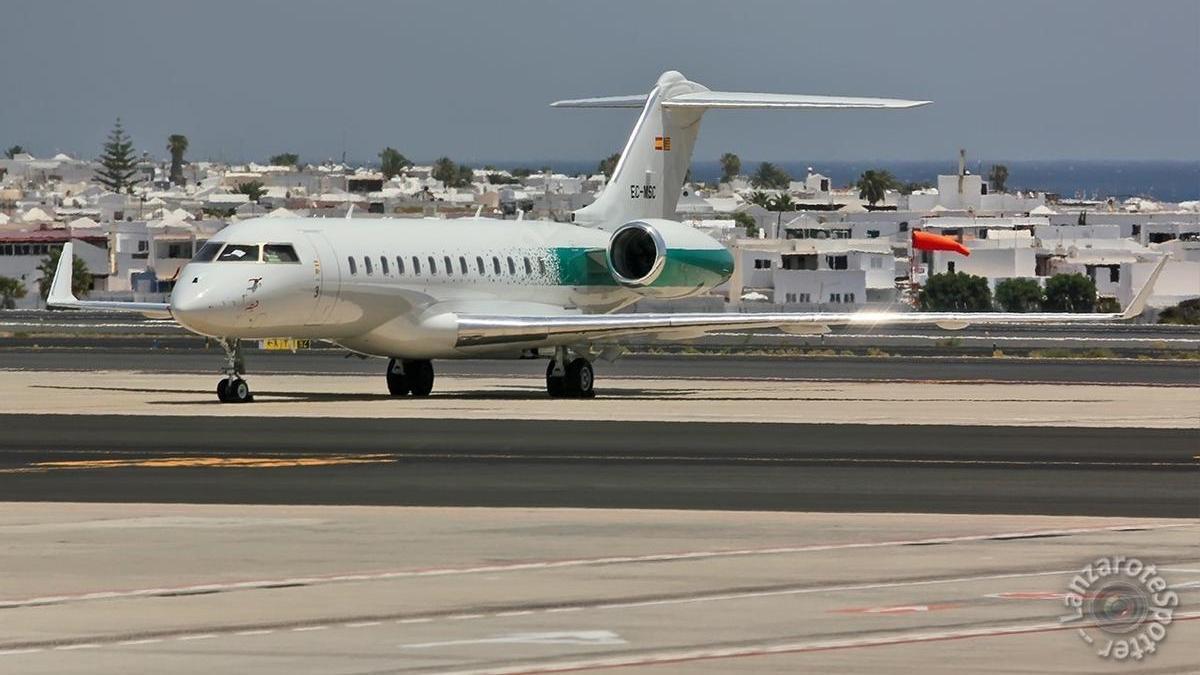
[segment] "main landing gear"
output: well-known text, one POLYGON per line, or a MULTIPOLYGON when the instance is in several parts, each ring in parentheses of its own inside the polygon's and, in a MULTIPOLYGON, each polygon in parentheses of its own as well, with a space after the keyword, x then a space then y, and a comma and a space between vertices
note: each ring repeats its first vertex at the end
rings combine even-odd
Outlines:
POLYGON ((594 371, 592 365, 587 359, 579 357, 568 360, 569 356, 566 347, 558 347, 547 368, 546 375, 546 386, 548 394, 554 398, 594 398, 594 371))
POLYGON ((386 375, 388 388, 391 395, 396 396, 412 395, 418 397, 428 396, 432 391, 434 380, 434 370, 432 364, 429 360, 403 360, 392 358, 389 362, 386 375))
POLYGON ((224 403, 244 403, 252 401, 253 397, 247 383, 239 376, 245 373, 245 368, 239 339, 221 338, 219 342, 226 353, 226 363, 224 369, 225 377, 218 382, 217 389, 218 399, 224 403))

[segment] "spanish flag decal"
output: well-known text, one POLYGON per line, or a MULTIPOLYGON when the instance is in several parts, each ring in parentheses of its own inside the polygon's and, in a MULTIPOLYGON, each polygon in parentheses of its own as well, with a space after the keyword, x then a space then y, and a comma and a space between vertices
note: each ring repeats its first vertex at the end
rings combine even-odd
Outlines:
POLYGON ((669 136, 656 136, 654 142, 654 149, 662 151, 670 151, 671 140, 669 136))

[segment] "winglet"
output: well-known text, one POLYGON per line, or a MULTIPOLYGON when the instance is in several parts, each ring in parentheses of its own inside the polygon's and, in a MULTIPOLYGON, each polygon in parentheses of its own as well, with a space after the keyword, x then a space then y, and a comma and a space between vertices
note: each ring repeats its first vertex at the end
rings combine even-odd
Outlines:
POLYGON ((72 290, 73 282, 73 243, 67 241, 62 249, 51 285, 47 301, 47 307, 53 307, 66 308, 78 306, 78 301, 73 294, 72 290))
POLYGON ((1120 316, 1120 320, 1130 320, 1141 315, 1145 309, 1148 300, 1152 294, 1155 284, 1167 261, 1169 256, 1164 254, 1141 288, 1120 316))

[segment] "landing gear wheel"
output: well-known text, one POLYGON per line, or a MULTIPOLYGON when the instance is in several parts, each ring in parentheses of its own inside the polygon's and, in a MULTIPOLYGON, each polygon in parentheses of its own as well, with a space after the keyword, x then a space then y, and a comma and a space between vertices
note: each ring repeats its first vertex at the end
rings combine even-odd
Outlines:
POLYGON ((244 363, 239 340, 230 338, 220 338, 219 343, 225 352, 226 360, 224 371, 226 376, 219 381, 216 389, 219 400, 224 403, 242 403, 252 401, 253 397, 247 384, 239 375, 245 372, 244 363))
POLYGON ((565 382, 565 375, 554 375, 556 361, 552 358, 548 365, 546 373, 546 389, 550 397, 554 398, 564 396, 566 387, 565 382))
POLYGON ((387 384, 389 392, 392 396, 403 396, 409 394, 411 387, 408 377, 403 367, 403 363, 397 359, 389 359, 388 368, 386 374, 387 384))
POLYGON ((585 358, 576 358, 567 365, 564 381, 566 392, 569 396, 580 398, 589 398, 594 397, 594 371, 592 365, 585 358))
POLYGON ((427 360, 416 360, 414 361, 404 361, 402 365, 413 396, 422 397, 427 396, 431 393, 434 382, 434 370, 431 362, 427 360))
POLYGON ((226 403, 245 403, 254 400, 248 385, 242 378, 237 378, 232 380, 226 379, 221 380, 218 385, 217 390, 219 400, 226 403))

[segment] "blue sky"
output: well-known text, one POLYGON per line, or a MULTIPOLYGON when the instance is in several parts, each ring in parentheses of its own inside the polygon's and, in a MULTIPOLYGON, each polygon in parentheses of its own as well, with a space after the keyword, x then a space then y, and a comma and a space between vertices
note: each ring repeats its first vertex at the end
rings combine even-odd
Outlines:
POLYGON ((552 110, 545 105, 556 98, 644 93, 664 69, 676 69, 713 89, 929 98, 935 105, 914 111, 794 112, 745 111, 708 114, 695 157, 710 160, 727 150, 758 160, 950 159, 964 145, 972 156, 1008 159, 1200 159, 1200 3, 1195 0, 1089 1, 814 1, 741 0, 678 2, 661 0, 436 2, 209 0, 204 2, 5 0, 0 30, 4 63, 0 70, 0 145, 22 144, 40 156, 61 150, 94 157, 115 117, 122 116, 138 147, 163 156, 166 135, 177 132, 190 137, 192 158, 252 159, 291 149, 308 162, 331 158, 371 159, 387 144, 420 161, 445 154, 469 162, 597 159, 621 147, 635 111, 552 110))

